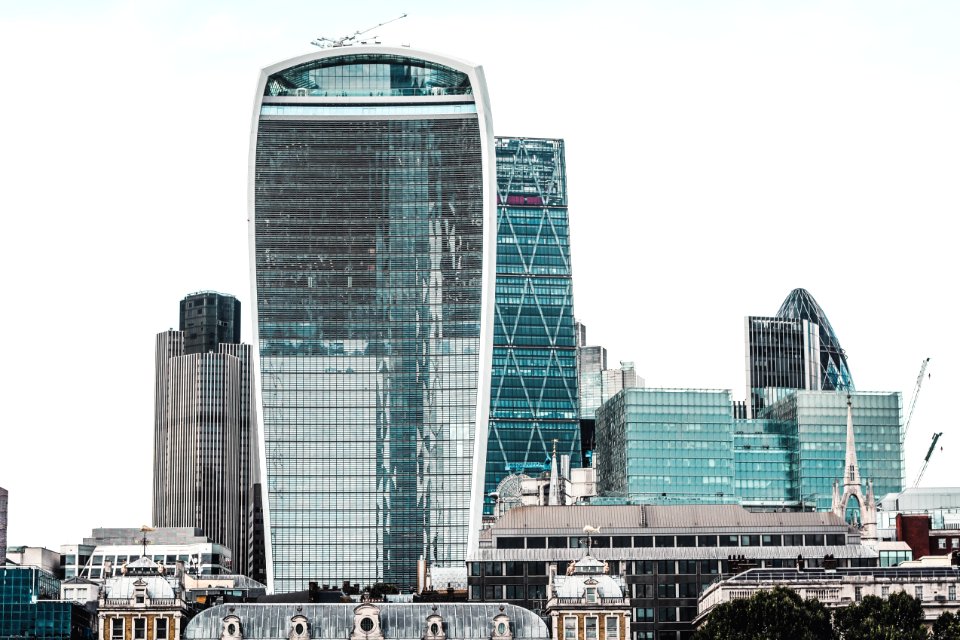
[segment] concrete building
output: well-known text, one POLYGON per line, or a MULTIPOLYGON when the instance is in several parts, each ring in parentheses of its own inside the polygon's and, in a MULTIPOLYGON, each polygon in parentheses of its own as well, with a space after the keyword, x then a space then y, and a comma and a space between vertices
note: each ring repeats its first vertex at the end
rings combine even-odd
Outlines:
POLYGON ((430 564, 461 564, 476 540, 481 522, 487 440, 495 294, 496 214, 495 145, 483 69, 464 61, 405 48, 352 46, 327 48, 268 67, 260 74, 252 129, 248 218, 255 313, 254 332, 260 376, 261 470, 264 475, 268 581, 276 592, 304 590, 310 580, 333 584, 386 582, 413 590, 421 556, 430 564))
MULTIPOLYGON (((929 532, 942 532, 943 537, 949 537, 953 531, 960 531, 960 487, 911 487, 899 492, 890 493, 883 496, 878 502, 878 535, 881 540, 903 540, 898 533, 897 520, 900 515, 912 516, 917 515, 929 517, 929 532)), ((919 555, 928 555, 926 552, 919 555)))
POLYGON ((470 601, 513 603, 544 612, 551 572, 564 575, 569 565, 588 554, 610 566, 610 575, 622 575, 632 611, 631 630, 634 640, 654 640, 656 633, 688 634, 697 615, 697 600, 701 591, 720 576, 729 575, 751 566, 782 569, 793 567, 798 556, 805 558, 808 566, 820 566, 825 556, 832 555, 842 567, 877 566, 878 550, 861 544, 860 532, 832 513, 798 512, 750 512, 737 505, 645 505, 587 506, 514 507, 487 529, 480 548, 468 557, 468 580, 470 601))
POLYGON ((282 637, 291 640, 327 639, 375 640, 551 640, 547 624, 532 612, 509 604, 450 603, 419 604, 366 602, 359 604, 240 604, 222 605, 203 611, 191 620, 183 637, 189 640, 275 640, 282 637))
POLYGON ((59 553, 55 551, 42 547, 18 546, 8 546, 6 556, 7 562, 16 565, 27 567, 35 567, 52 575, 58 579, 62 577, 60 569, 61 563, 59 553))
POLYGON ((859 602, 866 596, 886 598, 893 592, 902 591, 920 601, 928 625, 945 612, 957 613, 960 609, 957 590, 960 585, 960 570, 955 566, 918 566, 821 569, 752 569, 709 585, 701 596, 694 626, 701 626, 715 606, 735 599, 748 598, 760 590, 769 590, 779 586, 795 590, 804 598, 815 598, 831 609, 843 607, 859 602))
POLYGON ((210 292, 200 292, 186 296, 180 303, 180 329, 159 333, 156 341, 155 428, 153 511, 154 524, 159 527, 198 527, 214 541, 231 549, 236 571, 249 573, 250 540, 249 529, 252 501, 254 434, 251 349, 249 345, 238 344, 240 332, 239 302, 231 296, 210 292))

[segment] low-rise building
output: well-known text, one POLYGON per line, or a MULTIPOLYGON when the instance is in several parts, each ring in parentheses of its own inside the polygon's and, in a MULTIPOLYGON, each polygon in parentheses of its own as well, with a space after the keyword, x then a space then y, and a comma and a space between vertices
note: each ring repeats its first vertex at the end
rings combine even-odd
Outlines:
POLYGON ((190 613, 180 576, 167 574, 163 566, 144 556, 125 565, 121 576, 108 578, 104 581, 98 603, 99 640, 176 640, 181 637, 181 630, 190 613))
POLYGON ((56 638, 64 640, 91 640, 93 636, 92 618, 88 610, 79 602, 60 600, 60 581, 51 573, 36 566, 0 566, 0 638, 56 638))
POLYGON ((625 592, 625 583, 622 575, 611 575, 609 564, 587 555, 568 566, 564 575, 551 572, 547 590, 548 596, 544 611, 550 620, 553 638, 560 640, 627 640, 630 634, 630 604, 625 592))
POLYGON ((819 566, 825 556, 832 555, 842 567, 877 566, 878 549, 861 544, 860 532, 832 513, 808 512, 750 512, 737 505, 633 505, 599 506, 573 506, 515 507, 483 532, 480 548, 468 556, 468 584, 470 601, 513 603, 541 612, 546 610, 551 571, 562 574, 589 549, 590 555, 610 566, 611 575, 622 576, 632 612, 630 625, 633 640, 650 640, 690 634, 700 592, 717 579, 749 567, 792 568, 800 555, 812 566, 819 566))
POLYGON ((960 610, 958 591, 960 584, 960 568, 944 563, 917 563, 912 566, 826 569, 822 568, 764 569, 752 569, 710 585, 701 596, 695 626, 702 624, 717 605, 736 599, 751 597, 756 591, 788 586, 806 599, 815 598, 831 609, 842 607, 858 602, 868 595, 886 598, 892 593, 901 591, 921 601, 925 620, 931 623, 945 611, 956 613, 960 610))

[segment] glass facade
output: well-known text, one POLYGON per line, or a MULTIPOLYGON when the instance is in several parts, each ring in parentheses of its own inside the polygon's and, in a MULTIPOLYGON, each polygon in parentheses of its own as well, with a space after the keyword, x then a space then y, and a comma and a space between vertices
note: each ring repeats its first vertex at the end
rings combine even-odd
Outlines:
MULTIPOLYGON (((580 464, 576 351, 563 140, 500 138, 496 140, 498 199, 496 288, 490 414, 485 486, 487 496, 507 474, 528 472, 537 474, 544 470, 556 442, 556 453, 570 455, 575 466, 580 464)), ((487 497, 484 511, 492 511, 493 502, 487 497)))
POLYGON ((55 601, 60 596, 60 581, 51 575, 35 567, 0 567, 0 638, 24 638, 28 637, 70 639, 78 640, 92 638, 90 615, 83 607, 71 602, 55 601))
POLYGON ((778 505, 785 506, 798 504, 799 498, 797 427, 793 422, 761 419, 735 421, 733 442, 734 446, 735 484, 736 494, 744 505, 778 505))
POLYGON ((820 342, 818 325, 805 320, 764 317, 747 317, 746 322, 747 368, 747 386, 749 393, 750 415, 754 417, 761 415, 762 410, 796 389, 816 390, 820 388, 820 342))
MULTIPOLYGON (((807 503, 815 503, 817 510, 830 510, 834 481, 842 481, 845 461, 847 410, 846 393, 819 391, 798 391, 769 408, 770 417, 779 421, 788 421, 796 425, 798 444, 798 471, 800 499, 807 503)), ((901 422, 902 396, 898 393, 852 392, 853 420, 860 477, 873 482, 875 496, 903 490, 903 468, 901 422)))
POLYGON ((383 47, 374 55, 325 49, 306 62, 264 72, 264 103, 294 94, 333 105, 329 96, 384 95, 390 105, 428 105, 433 95, 451 92, 478 113, 430 113, 429 109, 404 114, 266 115, 257 110, 252 227, 266 487, 265 519, 269 521, 274 591, 306 590, 308 581, 337 584, 346 579, 364 585, 383 581, 408 589, 416 585, 417 560, 439 565, 463 562, 476 513, 471 508, 475 466, 483 467, 475 452, 476 423, 485 424, 486 408, 479 403, 490 375, 484 300, 492 247, 485 246, 494 211, 485 174, 493 144, 481 97, 475 69, 456 70, 405 51, 402 57, 383 47))
POLYGON ((819 326, 820 352, 820 384, 816 386, 804 387, 810 389, 835 390, 855 390, 854 384, 845 353, 824 311, 808 291, 800 288, 791 291, 776 314, 778 318, 806 320, 819 326))
POLYGON ((625 389, 599 408, 596 414, 597 489, 599 494, 635 500, 683 502, 727 502, 735 500, 734 484, 733 423, 731 392, 724 390, 649 389, 625 389))

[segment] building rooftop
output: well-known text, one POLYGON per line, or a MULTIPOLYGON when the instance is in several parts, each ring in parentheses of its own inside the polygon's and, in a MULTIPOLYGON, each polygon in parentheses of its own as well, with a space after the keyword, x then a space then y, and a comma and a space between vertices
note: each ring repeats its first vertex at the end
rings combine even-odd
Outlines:
MULTIPOLYGON (((380 612, 380 624, 384 637, 394 640, 423 640, 427 617, 435 613, 443 617, 446 637, 452 640, 485 640, 490 639, 494 617, 502 612, 510 617, 515 639, 549 640, 550 632, 545 622, 531 611, 514 605, 475 603, 404 604, 390 603, 375 603, 380 612)), ((183 634, 184 640, 220 640, 223 627, 223 619, 230 614, 239 617, 244 639, 277 639, 289 637, 292 616, 301 615, 307 618, 310 624, 310 638, 315 639, 343 640, 348 637, 353 627, 356 604, 238 604, 220 605, 201 612, 187 626, 183 634)))
POLYGON ((493 535, 513 535, 566 530, 582 536, 583 527, 587 525, 601 529, 597 535, 612 535, 621 531, 634 533, 639 529, 668 529, 674 531, 684 529, 731 529, 756 531, 778 528, 848 528, 844 521, 833 513, 817 512, 751 512, 738 505, 577 505, 573 506, 521 506, 510 510, 493 525, 493 535))

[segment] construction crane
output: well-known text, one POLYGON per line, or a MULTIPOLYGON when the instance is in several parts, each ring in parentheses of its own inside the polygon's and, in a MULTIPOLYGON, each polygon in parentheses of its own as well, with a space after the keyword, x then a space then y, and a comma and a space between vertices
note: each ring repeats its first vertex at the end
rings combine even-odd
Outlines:
POLYGON ((943 434, 942 432, 934 433, 930 447, 924 459, 923 465, 918 475, 914 484, 914 488, 918 487, 927 467, 938 441, 943 434))
POLYGON ((334 38, 320 37, 310 43, 321 48, 334 47, 340 47, 353 44, 357 37, 378 28, 407 17, 406 12, 398 17, 376 25, 367 29, 361 31, 357 31, 350 35, 339 38, 334 38))
POLYGON ((913 393, 908 415, 904 425, 903 440, 906 441, 906 437, 911 423, 912 418, 924 377, 930 359, 929 357, 923 360, 913 393))

